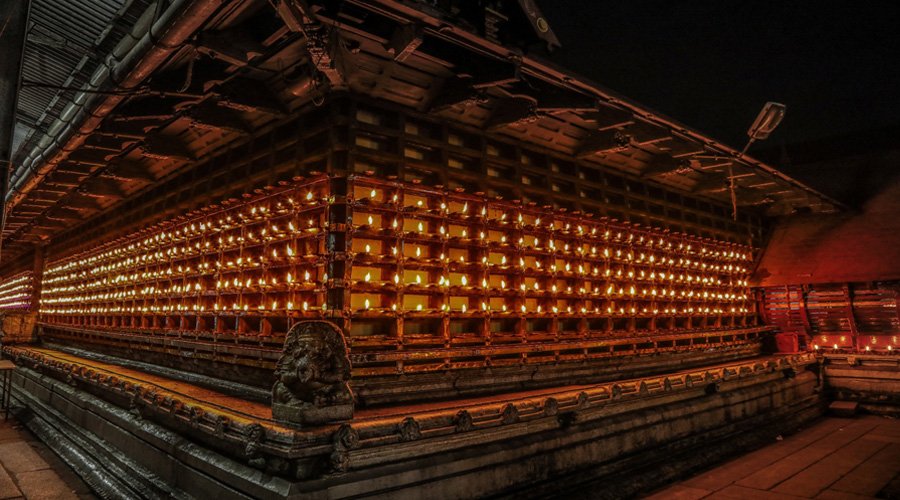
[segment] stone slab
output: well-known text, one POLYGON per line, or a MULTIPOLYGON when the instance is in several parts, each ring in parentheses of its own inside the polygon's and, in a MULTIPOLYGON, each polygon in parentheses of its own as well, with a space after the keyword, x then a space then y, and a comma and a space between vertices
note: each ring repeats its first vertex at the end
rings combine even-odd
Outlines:
POLYGON ((719 467, 701 474, 684 482, 683 485, 715 491, 719 490, 764 468, 781 459, 807 446, 844 425, 841 421, 833 419, 824 420, 797 434, 788 437, 781 441, 775 441, 770 445, 733 460, 719 467))
POLYGON ((2 426, 0 429, 0 443, 15 441, 21 439, 18 430, 10 426, 2 426))
POLYGON ((780 483, 790 478, 876 427, 877 422, 866 421, 854 421, 845 427, 839 428, 829 435, 802 449, 735 483, 738 485, 763 490, 771 489, 780 483))
MULTIPOLYGON (((889 444, 860 464, 839 480, 830 486, 830 489, 847 493, 852 493, 867 496, 874 496, 882 490, 900 470, 900 446, 889 444)), ((896 426, 900 429, 900 423, 896 426)))
POLYGON ((48 464, 37 454, 27 442, 21 441, 14 441, 0 444, 0 459, 7 470, 14 475, 26 472, 47 469, 49 468, 48 464))
POLYGON ((22 494, 7 471, 2 467, 0 467, 0 499, 4 500, 14 498, 21 497, 22 494))
POLYGON ((804 497, 814 497, 863 462, 882 449, 887 444, 879 442, 857 439, 787 480, 775 487, 772 491, 804 497))
POLYGON ((849 401, 833 401, 828 408, 830 416, 843 417, 847 418, 855 416, 858 410, 858 403, 849 401))
POLYGON ((796 434, 657 492, 653 498, 696 498, 688 495, 707 492, 706 498, 781 498, 811 498, 837 500, 855 500, 881 498, 894 498, 891 488, 894 481, 900 486, 900 448, 894 440, 900 435, 900 421, 869 415, 860 415, 857 419, 827 418, 796 434))
POLYGON ((714 498, 718 499, 741 500, 795 500, 802 497, 793 496, 780 493, 741 486, 735 484, 728 487, 715 493, 714 498))
POLYGON ((27 500, 77 500, 79 497, 66 483, 62 481, 55 471, 48 469, 17 474, 17 478, 19 486, 27 500))
POLYGON ((815 497, 818 500, 875 500, 875 497, 860 495, 829 489, 825 490, 815 497))
POLYGON ((8 421, 0 419, 0 500, 44 498, 51 499, 66 498, 94 499, 87 485, 57 456, 25 427, 20 425, 13 414, 8 421))
POLYGON ((677 485, 652 495, 645 498, 645 500, 697 500, 705 497, 713 493, 713 491, 681 485, 677 485))

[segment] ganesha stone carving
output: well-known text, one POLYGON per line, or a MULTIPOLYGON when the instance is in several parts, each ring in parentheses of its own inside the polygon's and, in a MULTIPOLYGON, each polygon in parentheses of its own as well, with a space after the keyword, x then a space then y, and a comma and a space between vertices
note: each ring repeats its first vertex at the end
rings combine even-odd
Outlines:
POLYGON ((351 367, 343 334, 337 326, 327 321, 304 321, 293 326, 287 335, 282 355, 277 364, 272 395, 273 416, 276 420, 292 424, 313 425, 351 419, 353 414, 353 397, 348 383, 351 367))

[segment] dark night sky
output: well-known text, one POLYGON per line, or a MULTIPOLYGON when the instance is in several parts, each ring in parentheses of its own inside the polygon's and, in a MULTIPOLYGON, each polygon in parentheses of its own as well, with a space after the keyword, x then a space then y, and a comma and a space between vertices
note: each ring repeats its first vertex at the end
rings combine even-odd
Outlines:
POLYGON ((745 132, 764 102, 772 100, 787 104, 787 115, 781 126, 761 148, 770 147, 900 124, 900 7, 892 1, 748 1, 708 0, 674 1, 618 0, 542 0, 539 4, 564 47, 552 56, 552 60, 652 109, 740 149, 746 140, 745 132))

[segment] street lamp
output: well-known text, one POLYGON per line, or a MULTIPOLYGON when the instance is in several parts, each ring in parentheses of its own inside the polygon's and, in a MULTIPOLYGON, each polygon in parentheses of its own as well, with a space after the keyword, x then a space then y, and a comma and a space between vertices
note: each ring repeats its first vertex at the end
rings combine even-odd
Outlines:
MULTIPOLYGON (((755 141, 767 139, 771 133, 780 123, 784 117, 786 109, 785 105, 774 102, 767 102, 762 109, 747 132, 749 139, 747 143, 738 156, 739 159, 743 158, 749 148, 755 141)), ((733 174, 733 161, 729 163, 728 171, 729 187, 733 211, 733 218, 737 221, 737 205, 735 187, 735 178, 733 174)))

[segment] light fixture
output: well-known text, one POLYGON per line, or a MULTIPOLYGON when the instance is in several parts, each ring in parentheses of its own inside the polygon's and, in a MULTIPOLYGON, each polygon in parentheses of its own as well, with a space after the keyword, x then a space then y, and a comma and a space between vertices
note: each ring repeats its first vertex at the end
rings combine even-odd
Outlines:
MULTIPOLYGON (((779 103, 770 101, 765 104, 747 132, 749 139, 737 158, 742 160, 751 145, 758 140, 765 140, 776 129, 784 117, 786 110, 786 106, 779 103)), ((735 177, 733 171, 733 166, 734 162, 729 162, 728 171, 729 190, 732 206, 732 217, 737 221, 737 203, 735 187, 735 177)))
POLYGON ((750 139, 747 145, 741 153, 743 155, 751 144, 757 140, 766 140, 769 136, 780 123, 784 117, 786 109, 785 105, 774 102, 767 102, 763 107, 759 114, 747 132, 750 139))

